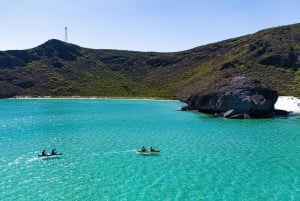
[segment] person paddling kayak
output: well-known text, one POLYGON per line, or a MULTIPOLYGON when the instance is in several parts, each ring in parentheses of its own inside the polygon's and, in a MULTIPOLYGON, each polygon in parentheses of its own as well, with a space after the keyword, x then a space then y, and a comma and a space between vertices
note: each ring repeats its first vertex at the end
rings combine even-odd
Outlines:
POLYGON ((57 153, 55 149, 52 149, 51 153, 52 155, 56 155, 57 153))
POLYGON ((147 150, 144 146, 141 148, 141 152, 146 152, 147 150))
POLYGON ((50 154, 45 150, 43 150, 42 153, 43 156, 48 156, 50 154))

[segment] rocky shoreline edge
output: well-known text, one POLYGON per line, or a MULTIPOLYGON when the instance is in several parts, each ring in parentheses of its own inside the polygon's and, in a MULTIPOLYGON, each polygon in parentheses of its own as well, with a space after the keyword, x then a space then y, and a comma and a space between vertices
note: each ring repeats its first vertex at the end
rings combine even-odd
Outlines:
MULTIPOLYGON (((181 109, 185 111, 192 110, 196 110, 203 113, 210 114, 216 117, 223 117, 233 119, 263 118, 270 118, 278 116, 287 116, 292 112, 284 109, 276 109, 274 106, 277 101, 279 96, 277 91, 273 90, 269 85, 263 83, 253 78, 238 76, 229 78, 223 82, 219 88, 209 89, 203 92, 190 95, 186 97, 181 97, 180 100, 186 104, 188 104, 181 109)), ((300 109, 300 102, 299 107, 300 109)))

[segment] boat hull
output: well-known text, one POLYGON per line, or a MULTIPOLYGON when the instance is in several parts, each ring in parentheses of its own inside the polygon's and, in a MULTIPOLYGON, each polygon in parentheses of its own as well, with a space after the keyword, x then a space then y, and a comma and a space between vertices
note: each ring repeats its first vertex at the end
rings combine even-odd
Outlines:
POLYGON ((39 154, 38 157, 51 157, 60 156, 63 154, 61 153, 57 153, 59 154, 55 154, 43 155, 39 154))
POLYGON ((161 152, 157 150, 158 151, 144 151, 138 150, 138 153, 145 155, 158 154, 161 152))

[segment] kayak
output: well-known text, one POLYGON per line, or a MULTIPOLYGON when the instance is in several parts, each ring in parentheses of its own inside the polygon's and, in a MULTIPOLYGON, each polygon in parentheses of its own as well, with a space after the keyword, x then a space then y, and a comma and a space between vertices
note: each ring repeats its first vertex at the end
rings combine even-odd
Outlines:
POLYGON ((57 153, 55 154, 49 154, 45 155, 39 154, 38 157, 50 157, 59 156, 63 154, 61 153, 57 153))
POLYGON ((159 154, 160 152, 160 150, 150 151, 151 150, 144 151, 138 150, 138 153, 143 154, 159 154))

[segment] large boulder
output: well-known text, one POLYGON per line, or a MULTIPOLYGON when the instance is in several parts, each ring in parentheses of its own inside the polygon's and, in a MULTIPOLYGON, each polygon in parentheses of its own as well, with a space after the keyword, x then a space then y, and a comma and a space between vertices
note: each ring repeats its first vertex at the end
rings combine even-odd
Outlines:
POLYGON ((277 100, 278 96, 277 91, 271 89, 268 85, 264 84, 259 81, 252 78, 240 77, 232 77, 225 81, 225 84, 216 89, 210 89, 205 92, 200 93, 191 95, 189 97, 182 101, 188 104, 184 109, 187 110, 197 110, 201 112, 212 114, 219 116, 223 116, 229 118, 264 118, 273 116, 274 112, 274 105, 277 100))

